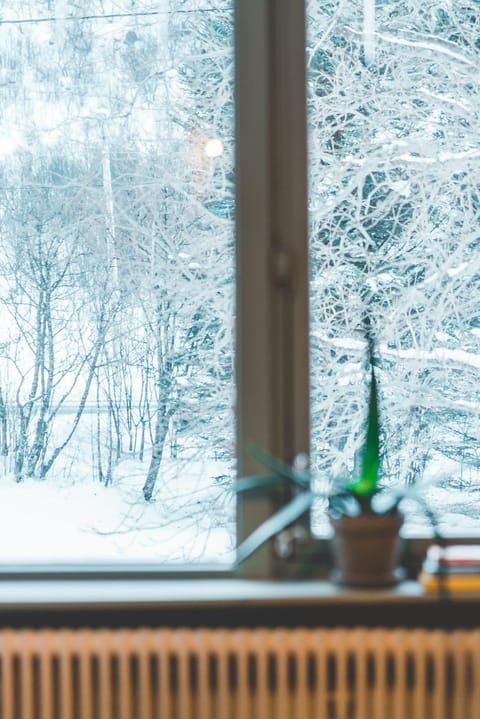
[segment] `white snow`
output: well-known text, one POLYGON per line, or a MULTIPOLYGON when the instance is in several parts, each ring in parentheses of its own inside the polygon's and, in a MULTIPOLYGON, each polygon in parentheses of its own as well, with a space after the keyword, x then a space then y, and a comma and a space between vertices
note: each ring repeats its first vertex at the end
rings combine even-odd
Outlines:
POLYGON ((88 466, 78 462, 72 479, 27 480, 17 485, 10 474, 0 479, 0 555, 2 563, 20 562, 33 563, 116 563, 136 561, 150 563, 230 562, 234 539, 234 511, 233 494, 225 484, 213 478, 228 471, 220 462, 167 462, 162 468, 153 502, 145 503, 141 490, 147 465, 129 459, 118 466, 113 484, 107 487, 92 479, 88 466))
MULTIPOLYGON (((438 347, 428 350, 417 348, 392 348, 385 344, 380 342, 379 351, 384 357, 390 357, 398 359, 415 360, 426 362, 430 361, 446 363, 453 363, 468 366, 475 368, 480 368, 480 356, 476 353, 468 352, 463 350, 438 347)), ((365 348, 365 343, 364 341, 346 337, 340 338, 330 337, 322 333, 317 335, 322 341, 340 349, 355 351, 361 350, 365 348)))

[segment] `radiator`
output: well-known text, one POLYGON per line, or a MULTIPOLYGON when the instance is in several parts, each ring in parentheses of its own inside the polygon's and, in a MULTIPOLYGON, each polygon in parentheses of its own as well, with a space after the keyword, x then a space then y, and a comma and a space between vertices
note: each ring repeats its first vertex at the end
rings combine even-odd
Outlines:
POLYGON ((82 629, 0 630, 0 719, 480 719, 480 630, 454 631, 386 629, 137 629, 82 629))

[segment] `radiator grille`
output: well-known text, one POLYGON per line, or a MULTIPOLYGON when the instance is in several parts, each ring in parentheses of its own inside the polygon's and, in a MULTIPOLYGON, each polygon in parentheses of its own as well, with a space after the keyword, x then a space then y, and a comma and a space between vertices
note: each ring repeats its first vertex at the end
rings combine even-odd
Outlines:
POLYGON ((149 629, 118 630, 78 629, 0 630, 0 719, 480 719, 480 630, 454 631, 387 629, 149 629))

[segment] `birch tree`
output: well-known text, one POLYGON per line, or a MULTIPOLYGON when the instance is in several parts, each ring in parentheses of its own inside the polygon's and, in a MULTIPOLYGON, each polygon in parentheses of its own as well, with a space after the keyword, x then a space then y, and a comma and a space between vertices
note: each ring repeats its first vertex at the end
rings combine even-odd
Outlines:
POLYGON ((94 442, 97 475, 106 485, 112 482, 115 465, 128 455, 146 461, 144 497, 152 498, 166 450, 185 458, 202 455, 231 456, 233 440, 232 320, 233 316, 233 105, 232 10, 230 2, 196 3, 194 8, 159 0, 152 4, 91 0, 81 6, 61 1, 29 0, 24 4, 21 31, 12 23, 0 40, 1 61, 11 82, 1 87, 6 129, 18 128, 19 140, 2 172, 2 246, 6 256, 1 272, 3 309, 11 315, 11 345, 5 361, 15 379, 17 421, 10 429, 18 478, 47 475, 81 426, 84 409, 95 407, 97 435, 94 442), (225 152, 215 159, 204 154, 205 142, 216 136, 225 152), (78 403, 69 426, 61 413, 68 403, 78 403))
MULTIPOLYGON (((80 229, 87 218, 82 214, 83 202, 74 202, 71 169, 61 176, 62 163, 51 159, 49 169, 45 168, 27 185, 16 191, 4 193, 4 228, 2 280, 8 289, 1 297, 5 316, 10 315, 13 331, 17 336, 15 353, 8 358, 16 373, 16 402, 18 421, 15 431, 15 474, 17 481, 34 476, 44 478, 75 433, 88 397, 96 366, 111 318, 106 298, 112 293, 110 288, 104 290, 97 322, 86 342, 81 341, 87 301, 85 275, 90 270, 80 229), (60 441, 53 431, 59 413, 68 401, 77 403, 72 423, 60 441)), ((97 255, 97 281, 99 276, 97 255)))

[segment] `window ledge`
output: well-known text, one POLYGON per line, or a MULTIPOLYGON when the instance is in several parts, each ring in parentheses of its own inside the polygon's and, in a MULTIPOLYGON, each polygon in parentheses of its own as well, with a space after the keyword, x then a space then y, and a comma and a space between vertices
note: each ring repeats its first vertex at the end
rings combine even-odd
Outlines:
MULTIPOLYGON (((405 581, 390 589, 345 589, 325 580, 297 581, 266 581, 230 578, 147 579, 127 578, 76 578, 40 578, 16 578, 0 579, 0 611, 11 610, 26 610, 42 608, 75 609, 93 608, 179 610, 260 608, 271 607, 319 607, 333 604, 338 608, 366 605, 370 607, 392 605, 429 605, 448 601, 434 593, 426 594, 416 581, 405 581)), ((480 593, 449 595, 448 602, 480 602, 480 593)))

